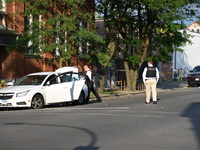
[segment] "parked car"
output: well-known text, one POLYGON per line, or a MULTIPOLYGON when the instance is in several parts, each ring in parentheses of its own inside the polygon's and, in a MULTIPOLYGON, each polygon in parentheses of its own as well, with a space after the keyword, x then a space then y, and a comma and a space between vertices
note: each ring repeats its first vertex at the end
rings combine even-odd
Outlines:
POLYGON ((8 83, 9 86, 0 90, 0 107, 30 107, 34 109, 38 109, 51 104, 67 102, 74 102, 78 104, 83 104, 88 96, 88 89, 85 83, 85 78, 78 72, 78 68, 74 67, 64 67, 59 69, 54 72, 42 72, 29 74, 23 77, 14 83, 8 83))
POLYGON ((195 66, 193 70, 191 70, 188 74, 187 80, 188 82, 188 86, 192 86, 195 85, 199 86, 200 84, 200 64, 199 66, 195 66))

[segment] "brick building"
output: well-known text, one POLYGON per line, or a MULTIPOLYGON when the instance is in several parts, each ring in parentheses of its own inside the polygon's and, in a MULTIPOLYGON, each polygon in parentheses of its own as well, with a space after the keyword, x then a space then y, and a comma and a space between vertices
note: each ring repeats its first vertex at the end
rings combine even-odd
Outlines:
MULTIPOLYGON (((22 52, 18 52, 14 50, 10 52, 5 51, 7 46, 8 46, 18 38, 25 30, 26 19, 24 15, 25 9, 25 4, 19 2, 5 3, 5 0, 0 0, 0 81, 3 80, 9 81, 14 79, 19 78, 29 73, 35 72, 46 71, 53 71, 58 68, 59 68, 59 63, 60 63, 58 59, 54 59, 54 63, 49 63, 49 61, 48 60, 54 57, 53 55, 48 53, 42 54, 41 58, 37 59, 26 54, 24 49, 22 49, 22 52)), ((87 7, 83 9, 89 9, 94 11, 94 4, 95 6, 94 0, 88 0, 87 7)), ((82 61, 75 58, 72 59, 74 60, 71 65, 75 66, 79 66, 82 61)))

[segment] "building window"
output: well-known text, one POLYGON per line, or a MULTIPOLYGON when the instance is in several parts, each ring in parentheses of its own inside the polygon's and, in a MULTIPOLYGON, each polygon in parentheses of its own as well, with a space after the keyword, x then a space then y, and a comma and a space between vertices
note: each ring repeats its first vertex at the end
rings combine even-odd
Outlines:
POLYGON ((63 21, 59 21, 54 25, 52 26, 57 29, 61 29, 61 31, 58 31, 60 30, 54 32, 54 39, 53 39, 56 45, 56 48, 54 48, 53 53, 52 53, 54 57, 60 57, 62 53, 63 52, 67 52, 67 38, 68 34, 66 30, 63 30, 64 21, 63 23, 63 21))
MULTIPOLYGON (((40 50, 41 44, 42 43, 38 42, 40 38, 40 36, 38 36, 38 41, 34 42, 35 41, 31 40, 27 43, 27 48, 25 50, 25 55, 28 56, 40 55, 40 52, 38 54, 38 49, 40 50)), ((25 18, 26 22, 25 20, 26 24, 26 31, 28 30, 30 32, 30 36, 31 35, 33 31, 32 29, 36 27, 32 24, 38 24, 36 23, 41 22, 41 16, 34 16, 34 18, 31 14, 30 16, 25 18)), ((40 28, 39 26, 38 28, 40 28)), ((42 55, 42 52, 41 53, 42 55)))
POLYGON ((197 29, 197 33, 199 33, 200 31, 200 29, 197 29))
MULTIPOLYGON (((80 38, 80 42, 79 49, 81 55, 85 53, 88 53, 88 44, 90 43, 81 40, 80 38)), ((89 28, 88 22, 84 20, 80 20, 80 26, 83 28, 89 28)))
POLYGON ((0 0, 0 11, 5 11, 5 0, 0 0))
POLYGON ((4 19, 4 14, 6 14, 5 9, 5 0, 0 0, 0 23, 3 28, 6 28, 5 17, 4 19))

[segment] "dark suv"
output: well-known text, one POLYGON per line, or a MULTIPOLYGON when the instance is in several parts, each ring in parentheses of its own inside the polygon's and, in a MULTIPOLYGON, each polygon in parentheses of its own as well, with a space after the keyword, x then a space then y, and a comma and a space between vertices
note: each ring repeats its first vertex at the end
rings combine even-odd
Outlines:
POLYGON ((188 73, 187 82, 188 80, 188 86, 192 86, 195 85, 200 86, 200 65, 195 67, 194 68, 194 69, 189 72, 191 73, 188 73))

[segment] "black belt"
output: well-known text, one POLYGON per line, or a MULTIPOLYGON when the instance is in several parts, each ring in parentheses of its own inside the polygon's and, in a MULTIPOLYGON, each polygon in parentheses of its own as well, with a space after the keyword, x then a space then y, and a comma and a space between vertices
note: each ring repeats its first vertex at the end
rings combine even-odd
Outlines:
POLYGON ((151 78, 149 79, 144 79, 147 80, 153 80, 157 78, 151 78))

